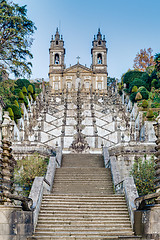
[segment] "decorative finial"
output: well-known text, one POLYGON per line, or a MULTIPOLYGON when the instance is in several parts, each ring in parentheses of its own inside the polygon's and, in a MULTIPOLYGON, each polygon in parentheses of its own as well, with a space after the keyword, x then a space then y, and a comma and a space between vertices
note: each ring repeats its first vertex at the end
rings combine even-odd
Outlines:
POLYGON ((61 35, 61 40, 63 40, 63 35, 61 35))
POLYGON ((77 57, 77 64, 79 64, 79 61, 80 57, 78 55, 77 57))
POLYGON ((51 39, 53 42, 53 36, 52 34, 51 39))

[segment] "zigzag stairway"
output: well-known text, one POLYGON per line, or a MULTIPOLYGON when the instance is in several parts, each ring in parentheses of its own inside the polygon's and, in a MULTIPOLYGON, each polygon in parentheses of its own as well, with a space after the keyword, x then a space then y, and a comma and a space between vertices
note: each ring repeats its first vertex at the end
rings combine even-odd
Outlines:
POLYGON ((62 167, 56 170, 52 194, 44 194, 37 224, 34 239, 41 240, 48 240, 55 239, 70 240, 74 239, 78 240, 87 239, 131 239, 141 239, 134 236, 129 217, 127 206, 125 200, 124 195, 118 195, 114 194, 110 169, 104 168, 102 156, 93 154, 68 154, 63 156, 62 167))

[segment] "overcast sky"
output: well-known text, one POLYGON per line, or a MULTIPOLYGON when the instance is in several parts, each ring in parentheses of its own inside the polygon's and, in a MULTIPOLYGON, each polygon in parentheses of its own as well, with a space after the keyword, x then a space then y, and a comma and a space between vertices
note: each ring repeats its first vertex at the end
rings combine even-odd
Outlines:
POLYGON ((110 77, 115 77, 120 78, 123 73, 133 66, 133 60, 137 52, 142 48, 147 48, 151 47, 153 50, 153 54, 160 52, 160 0, 79 0, 12 0, 20 5, 27 5, 28 13, 28 17, 35 23, 37 30, 34 36, 34 40, 32 48, 32 52, 34 56, 32 74, 31 78, 48 78, 49 62, 49 50, 51 35, 55 35, 56 27, 59 27, 64 40, 66 51, 65 61, 67 68, 70 64, 73 65, 77 62, 76 58, 79 54, 81 64, 86 64, 89 68, 91 64, 91 52, 92 42, 94 34, 97 34, 98 29, 100 26, 101 32, 106 36, 108 51, 108 55, 107 59, 108 63, 108 72, 110 77))

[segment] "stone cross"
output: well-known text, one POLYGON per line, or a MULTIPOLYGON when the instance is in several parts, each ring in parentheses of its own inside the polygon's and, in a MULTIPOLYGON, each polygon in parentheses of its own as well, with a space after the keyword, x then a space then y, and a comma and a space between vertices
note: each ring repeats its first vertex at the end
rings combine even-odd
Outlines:
POLYGON ((79 61, 80 57, 78 55, 77 57, 77 64, 79 64, 79 61))

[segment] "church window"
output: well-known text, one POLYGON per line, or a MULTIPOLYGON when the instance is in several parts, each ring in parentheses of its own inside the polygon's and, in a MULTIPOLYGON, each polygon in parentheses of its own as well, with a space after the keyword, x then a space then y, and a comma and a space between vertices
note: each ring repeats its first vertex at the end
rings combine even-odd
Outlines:
POLYGON ((71 87, 71 82, 67 82, 67 88, 70 89, 71 87))
POLYGON ((59 84, 55 82, 54 87, 55 85, 55 90, 58 90, 59 88, 59 84))
POLYGON ((101 90, 102 88, 102 84, 100 83, 98 83, 98 90, 101 90))
POLYGON ((97 56, 97 64, 102 64, 102 54, 100 52, 97 56))
POLYGON ((101 45, 101 41, 99 41, 98 44, 101 45))
POLYGON ((88 89, 90 84, 88 83, 90 82, 86 82, 85 84, 85 88, 87 88, 88 89))
POLYGON ((59 54, 56 53, 55 56, 55 64, 59 64, 59 54))
POLYGON ((56 41, 56 45, 58 45, 58 41, 56 41))

